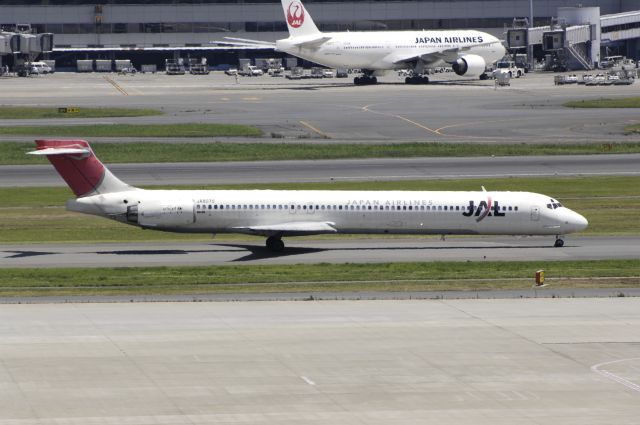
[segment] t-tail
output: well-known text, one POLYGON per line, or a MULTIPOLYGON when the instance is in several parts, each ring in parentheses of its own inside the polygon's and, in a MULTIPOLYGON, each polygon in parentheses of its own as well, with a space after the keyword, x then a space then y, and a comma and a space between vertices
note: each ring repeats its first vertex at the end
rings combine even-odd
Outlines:
POLYGON ((37 149, 28 154, 46 156, 77 197, 81 198, 94 195, 136 190, 135 188, 123 182, 113 175, 100 161, 94 154, 88 142, 84 140, 36 140, 37 149))
POLYGON ((321 34, 308 12, 303 5, 301 1, 297 0, 281 0, 283 9, 289 32, 290 37, 294 37, 307 36, 317 34, 321 34))

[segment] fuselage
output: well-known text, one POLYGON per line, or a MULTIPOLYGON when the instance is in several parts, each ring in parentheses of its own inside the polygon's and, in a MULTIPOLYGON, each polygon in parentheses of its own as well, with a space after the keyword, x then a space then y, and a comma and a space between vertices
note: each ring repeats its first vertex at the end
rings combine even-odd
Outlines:
MULTIPOLYGON (((318 45, 295 45, 305 41, 305 37, 291 37, 276 41, 276 49, 329 67, 340 68, 358 68, 374 70, 386 70, 408 68, 408 64, 400 59, 440 52, 437 59, 426 61, 426 67, 441 66, 456 60, 459 56, 453 49, 463 49, 463 53, 481 56, 489 64, 504 57, 505 49, 497 38, 487 33, 473 30, 450 30, 432 31, 419 31, 350 32, 320 33, 329 40, 318 45), (450 49, 452 53, 445 53, 450 49)), ((311 41, 319 35, 308 37, 311 41)))
POLYGON ((580 231, 588 225, 586 219, 548 196, 528 192, 358 191, 285 191, 267 190, 233 191, 135 190, 133 191, 91 196, 70 200, 66 206, 70 210, 98 215, 146 228, 187 233, 243 233, 271 235, 279 232, 248 231, 247 228, 286 223, 327 223, 337 233, 442 234, 556 235, 580 231))

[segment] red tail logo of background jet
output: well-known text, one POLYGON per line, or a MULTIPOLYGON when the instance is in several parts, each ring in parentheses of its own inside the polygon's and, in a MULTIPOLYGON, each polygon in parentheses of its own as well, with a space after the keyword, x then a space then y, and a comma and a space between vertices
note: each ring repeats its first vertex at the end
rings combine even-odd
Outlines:
POLYGON ((293 1, 289 6, 287 12, 287 21, 290 26, 294 28, 299 28, 304 22, 304 9, 301 4, 297 1, 293 1))

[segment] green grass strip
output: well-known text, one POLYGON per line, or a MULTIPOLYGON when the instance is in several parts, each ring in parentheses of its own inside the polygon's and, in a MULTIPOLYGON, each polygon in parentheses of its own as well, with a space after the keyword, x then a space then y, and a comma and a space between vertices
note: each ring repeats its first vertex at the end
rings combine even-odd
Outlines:
POLYGON ((630 135, 633 134, 640 134, 640 124, 636 124, 632 125, 629 125, 625 127, 625 133, 630 135))
POLYGON ((210 137, 237 136, 256 137, 262 134, 261 130, 251 126, 231 124, 183 123, 174 124, 103 124, 58 126, 60 125, 40 126, 8 126, 0 127, 0 135, 25 136, 68 137, 189 137, 210 137))
MULTIPOLYGON (((157 109, 143 108, 138 109, 128 108, 102 108, 80 107, 78 112, 66 113, 60 113, 58 107, 33 107, 11 106, 0 106, 0 119, 45 119, 58 118, 62 119, 69 118, 99 118, 122 117, 134 117, 162 115, 163 111, 157 109)), ((72 105, 60 105, 60 108, 75 107, 72 105)))
MULTIPOLYGON (((451 157, 496 156, 585 154, 640 153, 640 142, 625 143, 567 145, 555 144, 540 144, 536 145, 522 144, 494 145, 480 144, 412 143, 374 145, 352 144, 322 144, 310 143, 306 144, 262 143, 209 143, 205 144, 191 143, 178 144, 166 143, 92 143, 92 147, 100 159, 106 163, 177 162, 214 162, 237 161, 278 160, 359 159, 368 158, 451 157)), ((46 159, 24 154, 34 148, 34 143, 12 142, 0 143, 0 165, 10 165, 47 163, 46 159)))
POLYGON ((384 263, 380 264, 316 264, 189 267, 165 267, 99 268, 90 270, 78 268, 54 269, 3 269, 0 278, 0 296, 15 296, 173 294, 304 292, 336 291, 341 292, 366 291, 502 290, 531 288, 535 271, 543 268, 546 272, 547 282, 551 282, 554 288, 605 287, 635 287, 640 280, 640 260, 602 260, 594 261, 476 262, 384 263))
POLYGON ((563 104, 563 106, 573 108, 640 108, 640 97, 626 97, 624 98, 612 99, 606 98, 570 101, 563 104))

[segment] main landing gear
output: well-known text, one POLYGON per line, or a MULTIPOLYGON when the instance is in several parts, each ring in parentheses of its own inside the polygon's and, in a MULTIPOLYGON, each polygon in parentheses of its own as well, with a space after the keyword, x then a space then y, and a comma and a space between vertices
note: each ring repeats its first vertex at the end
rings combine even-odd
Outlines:
POLYGON ((410 84, 414 85, 427 84, 429 83, 429 79, 427 76, 421 75, 413 75, 405 78, 405 84, 410 84))
POLYGON ((367 75, 363 75, 363 76, 354 78, 354 84, 357 85, 370 85, 377 84, 377 78, 374 76, 367 75))
POLYGON ((554 247, 559 248, 559 247, 563 247, 564 245, 563 235, 556 235, 556 239, 554 245, 554 247))
POLYGON ((377 79, 374 75, 375 71, 371 70, 362 70, 362 76, 356 77, 354 79, 354 84, 357 85, 370 85, 377 84, 377 79))
POLYGON ((285 247, 284 243, 280 237, 275 236, 271 236, 266 239, 266 248, 273 252, 281 252, 283 251, 285 247))

